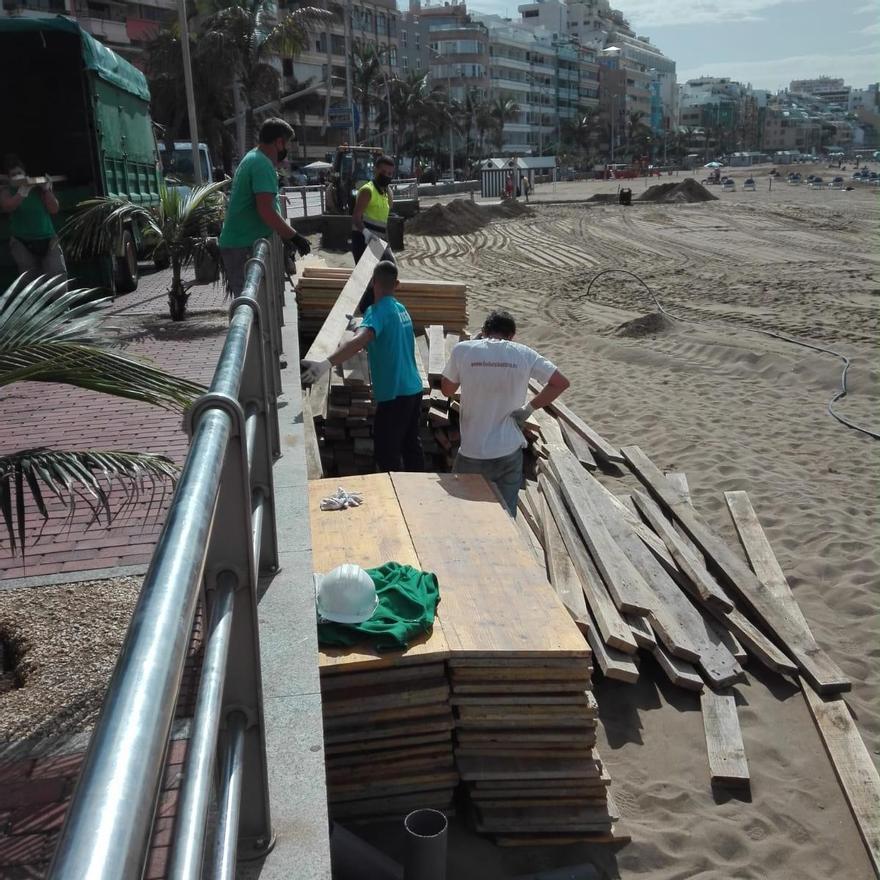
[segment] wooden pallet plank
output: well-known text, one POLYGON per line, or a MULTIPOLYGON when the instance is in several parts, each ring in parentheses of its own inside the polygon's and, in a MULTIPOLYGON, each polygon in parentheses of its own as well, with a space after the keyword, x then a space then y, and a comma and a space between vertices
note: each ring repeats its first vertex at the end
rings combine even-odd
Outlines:
POLYGON ((661 643, 657 642, 651 651, 667 678, 674 684, 683 688, 699 692, 705 688, 703 680, 696 670, 693 665, 671 654, 661 643))
POLYGON ((307 477, 310 481, 323 478, 323 466, 321 460, 312 405, 314 387, 302 390, 302 407, 307 477))
MULTIPOLYGON (((665 475, 671 487, 680 494, 682 501, 692 506, 693 504, 687 475, 683 472, 668 471, 665 475)), ((704 559, 699 549, 679 525, 673 523, 673 527, 695 556, 699 559, 704 559)))
POLYGON ((303 359, 311 361, 320 361, 329 357, 336 349, 343 332, 348 326, 349 316, 353 314, 361 297, 369 284, 375 267, 380 260, 387 245, 380 239, 372 239, 352 274, 345 284, 314 341, 303 359))
POLYGON ((584 593, 581 582, 549 507, 546 497, 542 494, 539 500, 540 508, 540 524, 544 535, 547 566, 551 584, 567 609, 573 620, 582 628, 587 624, 589 620, 584 593))
POLYGON ((706 741, 711 780, 713 784, 729 786, 749 786, 750 776, 744 748, 734 694, 718 693, 706 688, 701 695, 701 709, 706 741))
POLYGON ((630 655, 607 645, 599 634, 595 620, 591 618, 590 624, 586 629, 585 636, 592 650, 595 660, 603 674, 607 678, 632 683, 638 681, 639 673, 637 655, 630 655))
POLYGON ((534 558, 489 483, 480 475, 394 473, 390 477, 422 568, 436 573, 441 589, 443 630, 450 649, 458 655, 538 656, 543 655, 588 659, 589 654, 583 639, 534 558))
POLYGON ((875 872, 880 877, 880 775, 843 699, 839 698, 824 699, 806 682, 802 680, 801 685, 806 702, 865 845, 875 872))
POLYGON ((628 653, 635 653, 638 647, 626 622, 612 600, 579 534, 572 518, 564 503, 558 486, 544 472, 539 477, 539 485, 579 579, 586 602, 594 618, 602 639, 609 647, 628 653))
POLYGON ((684 502, 659 470, 637 446, 623 447, 622 452, 631 468, 661 504, 666 508, 723 575, 727 585, 746 603, 768 631, 772 632, 792 655, 799 667, 820 693, 836 693, 851 689, 851 683, 819 648, 808 632, 791 615, 790 605, 779 601, 740 558, 708 526, 690 505, 684 502))

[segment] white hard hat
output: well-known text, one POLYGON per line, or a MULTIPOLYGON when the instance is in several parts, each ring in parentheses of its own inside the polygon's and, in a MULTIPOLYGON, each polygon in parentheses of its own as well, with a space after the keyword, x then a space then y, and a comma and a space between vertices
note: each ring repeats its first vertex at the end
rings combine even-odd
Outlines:
POLYGON ((379 601, 373 581, 367 573, 358 565, 349 563, 339 566, 323 576, 315 575, 317 613, 322 620, 353 624, 366 621, 373 615, 379 601))

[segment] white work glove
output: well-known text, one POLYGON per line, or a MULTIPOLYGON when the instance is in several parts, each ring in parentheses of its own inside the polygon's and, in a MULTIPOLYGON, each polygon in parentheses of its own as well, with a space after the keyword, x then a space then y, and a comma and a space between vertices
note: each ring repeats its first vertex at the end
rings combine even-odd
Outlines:
POLYGON ((308 386, 313 384, 330 371, 332 365, 329 359, 319 361, 315 361, 301 360, 301 366, 302 370, 301 375, 301 381, 303 386, 308 386))
POLYGON ((27 198, 31 191, 32 186, 27 184, 23 184, 18 187, 16 194, 23 200, 27 198))
POLYGON ((514 420, 519 428, 523 429, 527 420, 532 414, 534 410, 531 404, 527 404, 513 411, 510 415, 514 420))

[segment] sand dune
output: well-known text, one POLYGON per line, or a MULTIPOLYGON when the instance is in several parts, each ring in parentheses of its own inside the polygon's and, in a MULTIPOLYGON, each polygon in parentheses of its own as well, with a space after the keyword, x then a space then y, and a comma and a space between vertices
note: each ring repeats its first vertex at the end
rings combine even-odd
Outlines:
MULTIPOLYGON (((826 413, 827 400, 840 384, 840 361, 753 331, 776 331, 829 347, 851 357, 850 396, 838 404, 840 413, 880 431, 876 358, 880 256, 871 243, 876 230, 876 192, 818 192, 776 184, 770 193, 763 177, 757 193, 720 194, 720 201, 692 205, 634 206, 534 205, 534 216, 495 223, 466 236, 408 237, 403 262, 412 275, 466 279, 473 327, 489 307, 502 305, 518 316, 521 340, 542 350, 573 380, 567 403, 616 444, 638 443, 662 468, 686 471, 697 507, 734 546, 739 546, 722 497, 725 490, 746 489, 816 637, 855 683, 848 701, 874 758, 880 741, 880 667, 878 663, 880 459, 876 442, 842 426, 826 413), (642 285, 622 275, 607 275, 585 296, 591 278, 607 267, 637 272, 678 320, 649 333, 622 336, 615 328, 654 309, 642 285)), ((644 677, 636 688, 604 681, 598 691, 606 741, 602 749, 634 842, 604 864, 610 877, 692 878, 776 880, 839 877, 860 880, 874 875, 799 691, 751 662, 748 683, 739 688, 743 734, 752 773, 752 802, 713 796, 709 786, 698 700, 644 677)), ((581 184, 585 197, 614 185, 581 184)))

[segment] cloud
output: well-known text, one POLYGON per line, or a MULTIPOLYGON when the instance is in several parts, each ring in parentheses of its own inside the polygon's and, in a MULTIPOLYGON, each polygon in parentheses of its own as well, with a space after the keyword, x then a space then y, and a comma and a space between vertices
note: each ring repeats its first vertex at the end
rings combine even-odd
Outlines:
POLYGON ((757 61, 722 61, 703 64, 697 67, 677 71, 679 82, 703 76, 722 76, 746 83, 751 83, 753 87, 774 90, 787 87, 792 79, 812 78, 822 75, 843 77, 848 84, 858 87, 865 87, 868 83, 878 81, 877 56, 876 50, 844 54, 815 54, 757 61))

